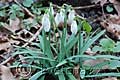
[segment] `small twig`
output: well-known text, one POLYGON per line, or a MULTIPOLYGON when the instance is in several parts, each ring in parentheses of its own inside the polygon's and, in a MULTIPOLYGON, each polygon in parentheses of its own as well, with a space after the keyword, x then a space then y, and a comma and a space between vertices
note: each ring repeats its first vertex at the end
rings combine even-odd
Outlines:
POLYGON ((61 7, 55 4, 51 4, 53 5, 53 7, 57 8, 61 8, 61 7))
POLYGON ((20 6, 24 11, 28 13, 28 15, 32 17, 33 18, 36 16, 32 14, 28 9, 24 7, 16 0, 13 1, 20 6))
POLYGON ((11 38, 15 40, 19 40, 25 42, 29 42, 21 37, 17 37, 13 35, 11 35, 11 38))
POLYGON ((38 36, 41 31, 43 27, 41 25, 40 27, 35 34, 27 43, 22 46, 23 47, 25 47, 30 43, 38 36))
POLYGON ((88 8, 99 7, 101 5, 97 4, 94 4, 94 5, 82 6, 77 7, 73 7, 73 9, 84 9, 88 8))
POLYGON ((106 18, 106 17, 103 6, 102 7, 102 13, 105 20, 106 18))
MULTIPOLYGON (((79 9, 84 9, 88 8, 99 7, 101 5, 97 4, 92 4, 94 5, 82 6, 74 7, 72 8, 76 10, 79 9)), ((60 8, 61 8, 61 7, 55 4, 53 4, 53 7, 60 8)))
POLYGON ((1 65, 3 65, 9 62, 12 58, 13 57, 10 57, 8 58, 4 61, 1 63, 0 64, 1 65))

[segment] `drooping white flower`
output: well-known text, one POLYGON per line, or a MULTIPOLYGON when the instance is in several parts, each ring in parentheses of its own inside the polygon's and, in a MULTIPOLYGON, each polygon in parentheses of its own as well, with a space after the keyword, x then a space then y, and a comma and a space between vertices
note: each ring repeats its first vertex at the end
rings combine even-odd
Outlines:
POLYGON ((64 21, 65 16, 64 15, 64 10, 62 8, 59 14, 58 12, 55 17, 55 21, 57 26, 61 23, 65 22, 64 21))
POLYGON ((44 14, 42 20, 42 26, 45 31, 45 32, 49 32, 50 28, 50 24, 49 15, 48 14, 44 14))
POLYGON ((77 26, 77 22, 76 21, 72 21, 71 28, 72 35, 73 34, 77 34, 78 29, 77 26))
POLYGON ((65 13, 64 15, 65 11, 66 10, 62 9, 61 8, 60 15, 61 22, 64 22, 65 15, 64 17, 65 13))
POLYGON ((75 11, 73 10, 71 10, 68 15, 68 24, 70 24, 74 21, 75 15, 75 11))
POLYGON ((59 19, 60 14, 58 12, 55 17, 55 22, 57 26, 58 26, 60 22, 60 17, 59 19))

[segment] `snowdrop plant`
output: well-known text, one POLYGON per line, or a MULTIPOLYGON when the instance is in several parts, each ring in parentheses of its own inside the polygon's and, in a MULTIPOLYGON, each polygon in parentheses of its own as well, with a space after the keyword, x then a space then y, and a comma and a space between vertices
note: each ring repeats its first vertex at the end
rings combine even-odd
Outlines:
MULTIPOLYGON (((57 13, 54 19, 55 19, 55 25, 57 25, 58 26, 61 22, 64 23, 64 29, 61 31, 60 32, 57 28, 54 36, 52 32, 53 28, 50 33, 49 30, 50 32, 50 28, 52 28, 52 25, 53 20, 50 19, 51 15, 49 14, 48 13, 43 15, 41 23, 44 31, 40 32, 43 34, 39 34, 38 38, 40 43, 36 43, 36 45, 39 49, 34 50, 25 48, 26 49, 18 49, 14 55, 27 53, 25 57, 24 57, 25 59, 30 61, 33 59, 34 64, 31 64, 31 65, 35 70, 36 68, 36 72, 34 75, 33 74, 29 80, 44 80, 45 77, 47 73, 49 73, 55 75, 57 79, 55 80, 77 80, 73 74, 71 70, 72 69, 77 65, 75 64, 81 64, 82 66, 81 57, 83 60, 91 58, 94 59, 97 59, 87 55, 84 55, 84 53, 97 39, 103 35, 105 31, 102 31, 93 36, 93 35, 89 34, 91 35, 84 37, 84 36, 81 30, 82 30, 83 25, 81 24, 83 20, 79 17, 79 19, 77 16, 75 21, 74 17, 75 19, 75 15, 74 11, 70 11, 67 19, 67 14, 65 14, 69 11, 66 9, 67 5, 66 7, 65 5, 65 9, 61 9, 59 13, 57 13), (67 26, 67 21, 70 22, 71 22, 71 29, 72 35, 68 35, 67 33, 68 31, 66 24, 67 26), (57 32, 59 37, 58 36, 56 42, 54 38, 56 36, 56 32, 57 32), (49 35, 45 33, 49 31, 49 35), (78 26, 77 24, 78 21, 78 26)), ((82 75, 80 74, 82 79, 83 78, 86 77, 87 73, 85 73, 85 69, 80 66, 80 68, 82 75)), ((85 30, 88 30, 89 28, 88 24, 86 24, 84 21, 85 30), (87 26, 87 29, 86 27, 87 26)), ((52 9, 50 12, 51 12, 52 15, 52 9)))
POLYGON ((42 26, 45 32, 49 32, 51 25, 50 24, 49 15, 48 14, 44 14, 42 20, 42 26))

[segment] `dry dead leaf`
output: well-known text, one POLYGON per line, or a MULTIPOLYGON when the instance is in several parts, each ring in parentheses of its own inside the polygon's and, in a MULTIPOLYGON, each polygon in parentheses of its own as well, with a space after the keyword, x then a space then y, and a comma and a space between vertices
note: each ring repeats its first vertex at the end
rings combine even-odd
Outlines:
POLYGON ((2 73, 1 78, 3 80, 15 80, 14 76, 13 75, 8 67, 3 65, 0 65, 1 75, 2 73))
POLYGON ((109 78, 105 78, 101 80, 117 80, 117 78, 115 77, 111 77, 109 78))
POLYGON ((80 73, 79 68, 80 70, 80 65, 78 65, 73 68, 73 73, 77 80, 80 80, 80 73))
MULTIPOLYGON (((105 59, 98 59, 94 60, 87 60, 83 62, 83 65, 87 66, 91 66, 91 67, 103 62, 108 61, 105 59)), ((102 69, 108 69, 110 67, 106 66, 103 66, 102 69)))
POLYGON ((9 25, 11 25, 9 27, 11 31, 15 32, 17 30, 21 29, 20 23, 20 19, 18 18, 13 19, 15 20, 11 19, 8 21, 10 21, 9 25))
POLYGON ((106 30, 106 31, 110 33, 114 36, 116 37, 114 38, 120 39, 120 17, 118 16, 112 16, 114 15, 111 16, 103 22, 101 22, 101 24, 106 30))
POLYGON ((5 51, 12 46, 11 45, 9 42, 2 42, 4 43, 0 43, 0 50, 5 50, 5 51))
POLYGON ((11 45, 8 40, 8 36, 4 34, 1 32, 0 33, 0 50, 7 50, 11 45))

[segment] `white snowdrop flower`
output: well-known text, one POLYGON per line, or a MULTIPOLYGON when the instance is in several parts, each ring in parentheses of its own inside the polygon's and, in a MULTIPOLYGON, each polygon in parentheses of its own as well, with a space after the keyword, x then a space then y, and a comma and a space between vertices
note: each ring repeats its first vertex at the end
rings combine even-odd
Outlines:
POLYGON ((42 20, 42 26, 45 31, 45 32, 49 32, 50 28, 50 24, 49 15, 48 14, 44 14, 42 20))
POLYGON ((64 10, 61 10, 59 14, 58 12, 55 17, 55 21, 57 26, 61 23, 64 22, 64 18, 65 18, 64 14, 64 10))
POLYGON ((77 30, 78 30, 77 26, 77 22, 76 21, 72 21, 71 28, 72 35, 73 34, 77 34, 77 30))
POLYGON ((59 18, 60 14, 58 12, 55 17, 55 21, 57 26, 59 25, 60 21, 60 16, 59 18))
POLYGON ((73 10, 71 10, 68 15, 68 24, 70 24, 74 21, 75 15, 75 11, 73 10))
POLYGON ((64 18, 65 18, 64 14, 65 10, 63 9, 61 9, 60 14, 60 22, 64 22, 64 18))

